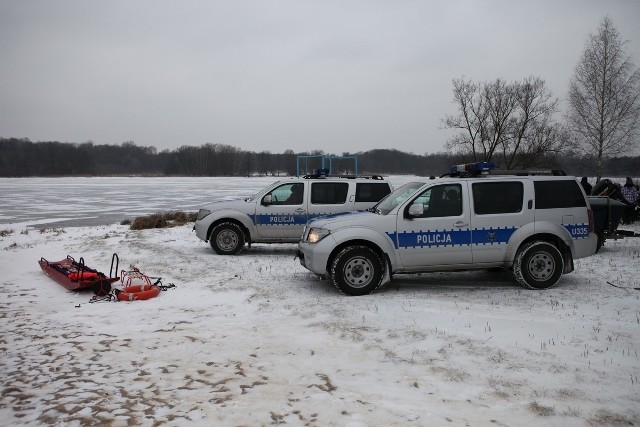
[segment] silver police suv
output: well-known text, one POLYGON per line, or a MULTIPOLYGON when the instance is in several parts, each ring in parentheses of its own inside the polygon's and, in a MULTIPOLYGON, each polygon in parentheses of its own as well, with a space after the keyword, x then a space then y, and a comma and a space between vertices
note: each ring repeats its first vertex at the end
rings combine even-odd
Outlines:
POLYGON ((205 206, 199 210, 194 229, 198 238, 209 243, 214 251, 221 255, 234 255, 252 243, 297 243, 307 221, 319 216, 337 214, 370 208, 391 192, 391 185, 380 176, 337 176, 307 175, 276 182, 262 190, 252 197, 244 200, 214 202, 205 206))
POLYGON ((335 286, 347 295, 363 295, 372 292, 396 273, 411 273, 499 268, 511 268, 517 282, 526 287, 536 289, 548 288, 557 283, 561 275, 574 270, 573 260, 592 255, 596 252, 597 238, 593 230, 593 217, 583 189, 574 177, 567 176, 561 171, 494 171, 492 163, 483 163, 453 166, 451 173, 421 182, 410 182, 395 190, 369 211, 310 221, 306 226, 298 246, 298 255, 303 266, 319 275, 328 275, 335 286))

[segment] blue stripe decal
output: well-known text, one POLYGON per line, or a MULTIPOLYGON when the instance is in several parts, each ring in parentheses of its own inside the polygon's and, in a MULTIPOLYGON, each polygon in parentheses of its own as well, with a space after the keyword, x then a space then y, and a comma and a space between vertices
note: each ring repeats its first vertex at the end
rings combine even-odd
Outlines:
POLYGON ((516 227, 505 227, 503 228, 497 227, 493 228, 483 229, 474 229, 472 233, 472 240, 474 244, 479 245, 507 244, 512 235, 517 229, 516 227))
POLYGON ((397 236, 390 235, 391 238, 397 237, 397 246, 401 248, 430 247, 471 245, 471 230, 445 230, 439 231, 435 231, 428 231, 393 233, 397 236))
MULTIPOLYGON (((479 245, 492 245, 507 244, 512 236, 518 228, 516 227, 493 228, 466 230, 418 231, 398 232, 388 232, 386 233, 393 243, 396 249, 401 248, 444 247, 479 245)), ((581 239, 589 237, 588 224, 564 225, 574 239, 581 239)))
POLYGON ((571 235, 572 239, 584 239, 589 237, 589 228, 588 224, 571 224, 567 225, 563 225, 571 235))
POLYGON ((337 216, 342 214, 328 214, 320 213, 307 215, 306 213, 303 214, 255 214, 250 216, 255 225, 304 225, 309 220, 321 217, 327 218, 334 215, 337 216))
POLYGON ((306 224, 307 220, 307 216, 306 213, 302 215, 288 214, 259 214, 253 215, 253 220, 254 224, 259 225, 272 225, 276 226, 289 225, 302 225, 306 224))

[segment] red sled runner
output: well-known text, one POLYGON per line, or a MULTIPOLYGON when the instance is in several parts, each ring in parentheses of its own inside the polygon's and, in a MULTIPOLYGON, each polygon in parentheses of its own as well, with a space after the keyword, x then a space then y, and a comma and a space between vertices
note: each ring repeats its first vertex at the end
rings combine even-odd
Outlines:
POLYGON ((117 254, 114 253, 112 257, 111 266, 109 277, 95 269, 86 266, 82 257, 77 261, 72 257, 68 255, 65 259, 55 262, 50 262, 43 258, 38 262, 44 273, 66 288, 73 291, 91 288, 97 294, 101 293, 103 289, 111 289, 111 283, 119 280, 119 277, 113 277, 113 274, 117 274, 119 260, 117 254))

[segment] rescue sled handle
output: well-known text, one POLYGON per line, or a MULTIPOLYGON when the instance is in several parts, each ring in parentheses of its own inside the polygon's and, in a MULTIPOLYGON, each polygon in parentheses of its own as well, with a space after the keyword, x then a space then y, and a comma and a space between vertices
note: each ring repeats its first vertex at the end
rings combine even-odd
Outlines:
POLYGON ((110 279, 112 277, 116 277, 118 271, 119 261, 118 255, 115 253, 113 253, 112 258, 110 271, 109 275, 110 279), (115 270, 114 267, 114 260, 115 262, 115 270))
MULTIPOLYGON (((43 257, 41 257, 41 262, 45 262, 48 267, 50 264, 48 260, 47 260, 43 257)), ((68 255, 67 254, 66 259, 67 259, 73 262, 75 262, 75 260, 72 256, 68 255)))

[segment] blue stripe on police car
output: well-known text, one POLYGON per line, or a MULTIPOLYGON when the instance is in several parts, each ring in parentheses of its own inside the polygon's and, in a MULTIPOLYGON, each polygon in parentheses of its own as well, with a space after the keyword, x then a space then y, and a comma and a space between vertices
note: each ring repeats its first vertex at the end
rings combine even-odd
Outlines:
POLYGON ((283 214, 257 214, 253 216, 254 224, 259 225, 302 225, 306 224, 307 220, 307 215, 283 214))
MULTIPOLYGON (((489 228, 466 230, 419 231, 395 232, 388 232, 386 233, 393 243, 395 248, 440 247, 455 246, 507 244, 518 227, 489 228)), ((564 225, 574 239, 581 239, 589 237, 588 225, 584 224, 564 225)))

